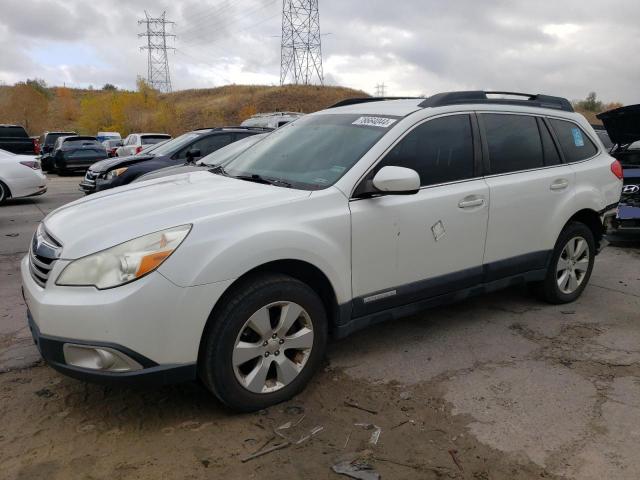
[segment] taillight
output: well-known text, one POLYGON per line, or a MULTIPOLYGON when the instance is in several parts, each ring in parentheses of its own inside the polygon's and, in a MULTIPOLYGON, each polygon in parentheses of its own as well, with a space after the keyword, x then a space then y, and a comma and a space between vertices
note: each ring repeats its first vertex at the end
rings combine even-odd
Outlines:
POLYGON ((20 164, 33 169, 35 170, 39 170, 41 168, 40 166, 40 162, 38 161, 19 161, 20 164))
POLYGON ((143 148, 142 146, 138 146, 136 149, 135 153, 137 154, 141 152, 143 148))
POLYGON ((614 175, 619 179, 622 180, 623 178, 623 169, 621 163, 617 160, 615 160, 611 165, 611 170, 614 175))

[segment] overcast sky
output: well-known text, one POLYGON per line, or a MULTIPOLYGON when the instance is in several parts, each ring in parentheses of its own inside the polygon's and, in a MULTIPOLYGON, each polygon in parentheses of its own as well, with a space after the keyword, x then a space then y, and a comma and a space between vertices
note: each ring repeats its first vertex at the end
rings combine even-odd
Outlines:
MULTIPOLYGON (((595 90, 601 100, 640 104, 640 69, 637 56, 640 46, 640 0, 447 0, 319 0, 326 83, 354 87, 374 94, 376 84, 384 82, 390 95, 417 95, 460 89, 487 89, 556 94, 576 100, 595 90)), ((147 9, 152 16, 166 10, 168 19, 173 20, 176 52, 169 55, 173 89, 219 86, 228 83, 279 84, 281 0, 0 0, 0 82, 11 84, 26 78, 41 77, 49 84, 99 88, 107 82, 133 89, 137 75, 146 76, 146 54, 138 50, 143 41, 136 36, 142 29, 137 22, 147 9)))

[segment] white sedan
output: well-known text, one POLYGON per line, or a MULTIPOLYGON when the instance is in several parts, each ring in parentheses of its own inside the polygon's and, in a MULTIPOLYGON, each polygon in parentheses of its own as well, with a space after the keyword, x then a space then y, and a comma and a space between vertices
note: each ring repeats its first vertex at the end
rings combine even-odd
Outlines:
POLYGON ((4 203, 8 198, 18 198, 44 194, 47 190, 46 183, 47 178, 42 172, 39 160, 35 156, 19 155, 0 149, 0 205, 4 203))

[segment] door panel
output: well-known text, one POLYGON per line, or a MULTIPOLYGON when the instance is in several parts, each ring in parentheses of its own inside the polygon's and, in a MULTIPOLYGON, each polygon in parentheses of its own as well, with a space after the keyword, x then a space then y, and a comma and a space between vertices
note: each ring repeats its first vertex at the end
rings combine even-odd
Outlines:
POLYGON ((424 188, 414 195, 393 195, 350 201, 352 221, 352 275, 355 316, 365 314, 475 285, 480 282, 489 208, 489 188, 482 178, 462 182, 424 188))

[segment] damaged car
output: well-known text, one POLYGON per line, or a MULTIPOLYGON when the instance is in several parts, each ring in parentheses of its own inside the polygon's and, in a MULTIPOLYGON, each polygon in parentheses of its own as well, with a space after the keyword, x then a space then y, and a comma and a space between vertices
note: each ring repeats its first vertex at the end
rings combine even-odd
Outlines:
POLYGON ((618 108, 598 115, 606 130, 613 145, 609 153, 621 163, 623 172, 623 188, 617 214, 611 221, 608 226, 610 230, 618 232, 630 230, 640 232, 640 104, 618 108))

